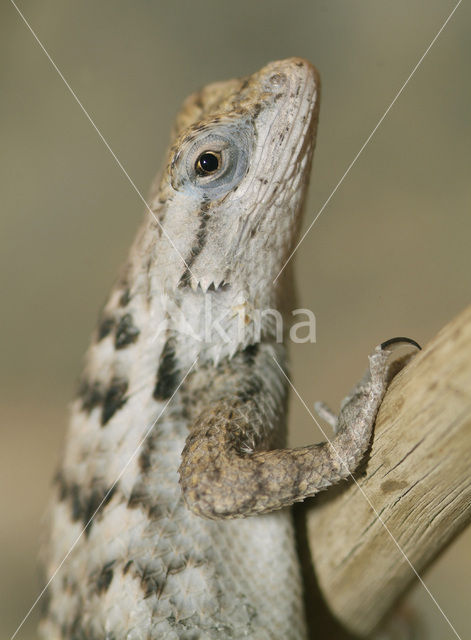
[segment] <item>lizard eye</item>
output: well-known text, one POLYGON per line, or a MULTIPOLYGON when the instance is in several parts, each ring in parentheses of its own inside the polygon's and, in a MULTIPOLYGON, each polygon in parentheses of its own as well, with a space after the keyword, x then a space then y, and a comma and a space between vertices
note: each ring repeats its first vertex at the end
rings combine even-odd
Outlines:
POLYGON ((217 171, 220 165, 221 157, 219 152, 210 151, 206 151, 199 156, 196 161, 195 166, 195 170, 197 175, 204 176, 209 175, 217 171))
POLYGON ((200 176, 207 176, 214 172, 218 170, 221 162, 221 154, 216 151, 206 151, 200 155, 195 164, 195 169, 196 173, 200 176))
POLYGON ((205 199, 217 199, 224 196, 238 185, 247 171, 254 140, 254 132, 252 126, 248 123, 239 121, 238 123, 226 123, 215 126, 207 126, 196 136, 190 134, 181 142, 180 147, 171 164, 171 184, 175 190, 194 194, 205 199))

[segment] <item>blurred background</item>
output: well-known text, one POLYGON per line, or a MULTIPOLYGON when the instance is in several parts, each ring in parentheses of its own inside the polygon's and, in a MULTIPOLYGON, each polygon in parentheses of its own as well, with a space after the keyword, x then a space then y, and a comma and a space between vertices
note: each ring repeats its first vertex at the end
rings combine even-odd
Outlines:
MULTIPOLYGON (((0 457, 0 638, 10 638, 38 594, 37 552, 42 520, 67 421, 67 405, 74 392, 82 356, 102 304, 143 215, 142 203, 10 2, 3 2, 0 10, 1 110, 0 337, 1 440, 0 457)), ((166 146, 172 120, 185 95, 209 82, 252 73, 268 61, 295 55, 305 57, 319 68, 323 83, 319 133, 305 224, 307 228, 452 10, 455 2, 432 0, 248 1, 165 2, 110 0, 73 2, 61 0, 20 0, 19 7, 142 193, 146 194, 166 146)), ((322 398, 335 407, 366 367, 366 356, 375 344, 394 335, 408 335, 423 344, 469 303, 471 290, 470 125, 471 5, 463 2, 300 247, 296 256, 300 306, 312 309, 317 317, 317 344, 294 345, 292 356, 293 381, 307 404, 322 398)), ((471 532, 466 531, 423 578, 462 638, 470 636, 471 532)), ((426 622, 430 639, 445 640, 455 637, 424 589, 416 586, 409 598, 426 622)), ((292 399, 292 444, 305 444, 319 437, 301 404, 292 399)), ((38 611, 34 611, 16 638, 34 639, 38 611)))

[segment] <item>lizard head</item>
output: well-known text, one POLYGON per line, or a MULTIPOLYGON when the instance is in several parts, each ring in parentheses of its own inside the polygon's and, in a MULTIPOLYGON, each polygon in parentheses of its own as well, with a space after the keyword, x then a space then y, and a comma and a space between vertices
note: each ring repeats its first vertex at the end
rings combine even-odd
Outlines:
POLYGON ((231 287, 255 304, 275 301, 266 299, 267 292, 275 292, 273 282, 292 250, 299 227, 301 211, 309 176, 317 123, 319 96, 319 80, 315 68, 302 58, 291 58, 269 64, 249 77, 209 85, 187 99, 177 117, 166 165, 158 183, 152 207, 158 216, 164 230, 155 252, 155 267, 164 278, 166 290, 189 287, 196 291, 231 287))

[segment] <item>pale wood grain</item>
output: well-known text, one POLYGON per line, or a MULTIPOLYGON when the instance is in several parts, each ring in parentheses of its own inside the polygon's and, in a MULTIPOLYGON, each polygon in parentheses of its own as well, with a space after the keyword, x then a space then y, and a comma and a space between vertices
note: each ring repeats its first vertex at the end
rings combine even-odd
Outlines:
POLYGON ((352 481, 312 502, 307 518, 308 535, 317 578, 328 607, 351 632, 365 636, 377 626, 398 599, 417 578, 391 536, 396 540, 416 571, 420 574, 469 522, 471 515, 471 305, 444 328, 393 381, 378 414, 371 450, 366 463, 355 477, 360 487, 352 481))

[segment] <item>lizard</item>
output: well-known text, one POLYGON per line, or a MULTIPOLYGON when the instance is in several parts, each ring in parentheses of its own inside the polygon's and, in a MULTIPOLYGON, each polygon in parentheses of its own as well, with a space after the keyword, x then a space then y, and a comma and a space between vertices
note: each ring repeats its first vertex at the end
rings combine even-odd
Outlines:
POLYGON ((39 632, 48 640, 203 639, 237 638, 302 640, 308 636, 303 600, 303 585, 290 506, 349 476, 357 467, 369 445, 375 416, 387 386, 392 340, 379 346, 370 356, 368 372, 343 403, 338 418, 321 407, 337 433, 333 441, 291 449, 285 447, 288 393, 286 332, 279 342, 268 314, 257 331, 254 309, 276 309, 289 325, 288 312, 293 300, 293 275, 290 264, 273 283, 296 241, 310 173, 318 120, 320 83, 316 69, 303 58, 291 58, 270 63, 249 77, 210 84, 186 99, 176 119, 169 150, 151 191, 150 206, 125 265, 105 305, 87 353, 78 394, 71 407, 71 419, 59 471, 55 479, 44 565, 50 582, 39 632), (207 333, 208 304, 220 319, 214 330, 207 333))

